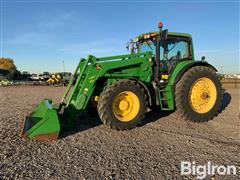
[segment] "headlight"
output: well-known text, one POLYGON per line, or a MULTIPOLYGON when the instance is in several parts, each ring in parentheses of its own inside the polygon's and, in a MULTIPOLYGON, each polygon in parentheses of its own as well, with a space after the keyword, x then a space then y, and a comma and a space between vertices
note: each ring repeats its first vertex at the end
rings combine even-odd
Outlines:
POLYGON ((147 39, 151 37, 150 34, 146 34, 145 36, 144 34, 144 39, 147 39))

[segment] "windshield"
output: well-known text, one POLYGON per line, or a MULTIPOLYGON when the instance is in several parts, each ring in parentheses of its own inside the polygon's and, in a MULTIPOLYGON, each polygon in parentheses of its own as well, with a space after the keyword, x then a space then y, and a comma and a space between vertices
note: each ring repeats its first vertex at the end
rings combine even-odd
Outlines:
POLYGON ((146 52, 151 51, 155 56, 156 52, 156 47, 154 43, 152 42, 154 41, 149 40, 147 41, 146 41, 140 44, 139 51, 142 52, 146 52))
MULTIPOLYGON (((182 38, 176 37, 178 38, 172 37, 168 38, 168 39, 161 42, 159 43, 161 44, 160 49, 160 60, 176 60, 189 58, 189 44, 187 39, 186 38, 182 38)), ((151 51, 155 56, 156 52, 156 48, 155 41, 149 40, 148 40, 141 43, 140 42, 139 48, 139 52, 144 52, 151 51)))

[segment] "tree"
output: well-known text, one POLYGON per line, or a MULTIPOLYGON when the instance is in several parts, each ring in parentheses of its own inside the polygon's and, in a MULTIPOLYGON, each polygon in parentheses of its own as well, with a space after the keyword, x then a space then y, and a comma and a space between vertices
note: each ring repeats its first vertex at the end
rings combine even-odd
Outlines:
POLYGON ((14 63, 13 59, 9 58, 7 58, 1 57, 0 60, 0 69, 8 70, 9 72, 13 74, 14 73, 18 70, 17 69, 14 63))

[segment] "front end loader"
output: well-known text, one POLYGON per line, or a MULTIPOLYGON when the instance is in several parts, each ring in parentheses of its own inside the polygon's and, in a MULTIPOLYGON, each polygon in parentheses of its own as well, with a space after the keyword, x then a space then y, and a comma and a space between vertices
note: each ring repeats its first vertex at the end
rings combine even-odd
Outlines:
POLYGON ((21 135, 22 137, 27 138, 39 140, 56 140, 58 137, 60 130, 60 124, 57 109, 52 106, 52 101, 50 100, 45 99, 38 105, 37 109, 28 116, 26 117, 25 121, 22 126, 22 130, 21 135))
POLYGON ((139 76, 138 74, 142 73, 142 81, 148 81, 151 76, 151 65, 148 63, 151 56, 150 52, 145 53, 135 54, 128 55, 101 58, 97 58, 93 56, 89 56, 87 59, 81 59, 74 73, 72 78, 67 87, 60 104, 56 106, 53 105, 51 100, 45 99, 39 104, 35 111, 30 114, 25 120, 25 122, 23 122, 21 136, 30 138, 31 139, 47 139, 48 135, 50 140, 57 139, 59 133, 61 128, 71 127, 76 119, 87 106, 90 100, 95 89, 100 91, 100 87, 95 87, 105 78, 107 78, 109 82, 119 79, 123 77, 130 77, 139 76), (117 73, 113 74, 108 72, 113 69, 123 69, 123 67, 130 67, 129 71, 125 73, 117 73))
POLYGON ((159 23, 159 31, 141 34, 135 40, 130 42, 131 48, 131 53, 127 55, 114 56, 98 58, 91 55, 87 58, 82 58, 79 63, 66 89, 61 102, 57 105, 53 105, 52 101, 48 99, 44 99, 38 106, 36 110, 29 115, 22 124, 21 136, 26 138, 38 140, 55 140, 59 137, 59 133, 65 129, 71 128, 78 119, 81 113, 89 109, 93 112, 97 112, 100 118, 104 124, 114 129, 123 130, 133 128, 140 124, 148 108, 160 111, 164 111, 175 110, 184 119, 201 122, 211 119, 216 115, 221 107, 222 93, 221 85, 216 73, 217 70, 203 59, 199 61, 195 60, 193 49, 192 39, 189 34, 179 33, 172 33, 167 30, 162 30, 162 23, 159 23))

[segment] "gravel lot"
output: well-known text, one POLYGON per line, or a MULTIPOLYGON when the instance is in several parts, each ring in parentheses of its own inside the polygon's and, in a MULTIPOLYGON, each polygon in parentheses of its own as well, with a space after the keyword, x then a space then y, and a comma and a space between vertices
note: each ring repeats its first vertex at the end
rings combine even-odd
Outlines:
MULTIPOLYGON (((175 113, 149 112, 143 126, 127 131, 120 131, 112 130, 102 125, 99 119, 88 116, 84 116, 80 119, 75 131, 67 132, 65 137, 53 142, 46 142, 30 141, 22 139, 18 136, 19 131, 18 126, 19 122, 45 97, 52 97, 55 102, 60 101, 64 88, 60 87, 21 86, 17 87, 4 87, 0 88, 0 99, 1 105, 0 113, 1 117, 0 121, 0 179, 91 179, 161 179, 165 178, 182 179, 191 179, 191 176, 180 176, 180 161, 196 161, 196 164, 204 165, 209 161, 216 165, 236 165, 238 168, 238 176, 223 176, 221 179, 240 179, 240 134, 239 105, 240 94, 238 88, 227 88, 224 97, 224 110, 219 116, 206 123, 198 123, 186 122, 178 118, 175 113)), ((219 179, 217 175, 215 179, 219 179)))

